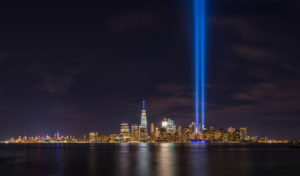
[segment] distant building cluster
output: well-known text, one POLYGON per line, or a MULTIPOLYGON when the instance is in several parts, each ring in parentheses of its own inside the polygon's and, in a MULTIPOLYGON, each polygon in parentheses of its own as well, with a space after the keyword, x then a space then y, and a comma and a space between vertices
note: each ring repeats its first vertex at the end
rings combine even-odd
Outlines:
POLYGON ((189 143, 193 141, 205 141, 211 143, 284 143, 282 142, 289 143, 287 141, 272 140, 266 137, 264 138, 259 138, 255 136, 251 137, 247 135, 247 127, 242 127, 237 129, 230 127, 225 130, 221 129, 215 130, 212 126, 208 129, 200 130, 197 134, 195 124, 193 121, 188 127, 183 128, 179 125, 174 125, 174 121, 168 118, 164 118, 162 122, 160 127, 153 124, 155 123, 151 123, 150 128, 150 133, 148 134, 144 132, 148 130, 141 127, 136 124, 131 125, 131 131, 128 123, 122 123, 120 126, 120 133, 99 136, 97 132, 90 132, 89 140, 85 142, 115 143, 132 142, 172 142, 189 143))
POLYGON ((148 132, 146 109, 145 101, 143 101, 143 107, 141 115, 141 119, 140 125, 136 124, 132 124, 131 126, 127 123, 120 123, 120 133, 113 134, 107 135, 101 135, 97 132, 90 132, 88 136, 84 136, 80 139, 76 139, 75 136, 60 136, 59 132, 55 133, 53 137, 47 135, 43 137, 39 136, 33 137, 20 137, 16 139, 12 138, 4 142, 9 143, 116 143, 133 142, 131 143, 140 142, 161 142, 196 143, 200 142, 211 143, 288 143, 288 140, 280 141, 282 140, 273 140, 266 137, 262 138, 258 138, 257 136, 247 136, 247 127, 241 127, 238 129, 230 127, 226 129, 216 129, 212 126, 208 128, 201 129, 201 124, 198 125, 199 129, 198 130, 194 121, 187 127, 182 128, 182 125, 175 125, 173 120, 165 117, 162 121, 160 125, 155 126, 153 122, 150 125, 150 132, 148 132))
POLYGON ((80 142, 74 137, 76 136, 60 136, 59 132, 55 133, 52 138, 48 135, 44 136, 39 136, 31 137, 23 136, 25 137, 20 136, 17 138, 16 139, 13 137, 6 141, 2 141, 2 143, 75 143, 80 142))

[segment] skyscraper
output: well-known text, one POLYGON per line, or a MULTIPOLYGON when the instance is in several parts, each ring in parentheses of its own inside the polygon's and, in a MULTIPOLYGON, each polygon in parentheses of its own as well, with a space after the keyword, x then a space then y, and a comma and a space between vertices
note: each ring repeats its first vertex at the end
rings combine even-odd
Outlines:
POLYGON ((128 123, 122 123, 120 126, 120 135, 122 136, 123 140, 123 142, 128 142, 130 138, 130 131, 128 123))
POLYGON ((151 141, 155 141, 155 130, 154 123, 151 123, 150 128, 150 139, 151 141))
POLYGON ((131 141, 138 141, 139 139, 139 126, 137 124, 133 124, 131 127, 131 141))
POLYGON ((157 140, 160 136, 160 131, 158 127, 156 127, 155 130, 155 137, 157 140))
POLYGON ((181 125, 178 125, 176 129, 177 135, 181 136, 182 134, 182 129, 181 125))
POLYGON ((166 131, 166 134, 174 134, 176 129, 176 126, 174 125, 174 121, 168 118, 167 120, 166 116, 162 122, 162 128, 165 133, 166 131))
POLYGON ((234 141, 234 134, 236 130, 234 129, 236 128, 229 127, 227 130, 228 133, 228 137, 229 141, 234 141))
POLYGON ((96 142, 98 138, 98 132, 90 132, 89 135, 89 141, 92 142, 96 142))
POLYGON ((243 140, 241 141, 246 140, 248 139, 247 134, 247 127, 241 127, 240 130, 240 140, 243 140))
POLYGON ((147 124, 146 109, 146 103, 147 102, 143 101, 143 107, 141 115, 141 123, 139 127, 140 133, 140 141, 147 141, 148 139, 148 133, 147 124))
POLYGON ((155 130, 154 126, 154 123, 151 123, 151 134, 154 133, 154 128, 155 130))

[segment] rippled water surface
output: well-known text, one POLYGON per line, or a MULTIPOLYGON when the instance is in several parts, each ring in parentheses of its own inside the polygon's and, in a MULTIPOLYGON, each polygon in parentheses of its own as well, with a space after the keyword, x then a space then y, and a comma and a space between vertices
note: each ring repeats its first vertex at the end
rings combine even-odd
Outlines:
POLYGON ((285 145, 236 145, 218 146, 194 144, 169 144, 165 143, 157 144, 152 144, 142 143, 140 144, 0 144, 0 176, 18 175, 43 176, 83 176, 90 175, 94 176, 103 175, 117 175, 126 176, 132 175, 151 176, 155 175, 170 176, 182 175, 186 176, 190 175, 205 176, 275 176, 279 175, 286 176, 291 175, 296 176, 300 176, 300 149, 291 149, 285 145))

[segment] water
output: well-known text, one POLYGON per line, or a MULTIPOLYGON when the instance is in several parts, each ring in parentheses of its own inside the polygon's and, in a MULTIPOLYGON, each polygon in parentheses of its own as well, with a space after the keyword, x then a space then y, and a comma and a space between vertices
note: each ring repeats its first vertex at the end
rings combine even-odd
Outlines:
POLYGON ((151 176, 155 175, 168 176, 184 175, 185 176, 193 175, 202 176, 277 176, 300 175, 300 149, 291 149, 286 145, 236 145, 218 146, 195 144, 169 144, 165 143, 157 144, 151 144, 143 143, 141 144, 0 144, 0 176, 20 175, 41 176, 84 176, 89 175, 94 176, 103 175, 107 176, 112 175, 123 175, 121 176, 134 175, 151 176))

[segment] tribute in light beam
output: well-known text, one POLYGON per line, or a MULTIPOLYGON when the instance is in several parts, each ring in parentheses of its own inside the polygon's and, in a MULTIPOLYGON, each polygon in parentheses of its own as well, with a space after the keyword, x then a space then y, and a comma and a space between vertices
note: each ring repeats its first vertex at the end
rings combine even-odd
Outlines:
POLYGON ((195 117, 196 129, 196 133, 198 133, 199 129, 199 106, 200 96, 201 98, 201 118, 202 130, 204 130, 205 122, 205 0, 193 0, 194 12, 194 52, 195 74, 195 117))

